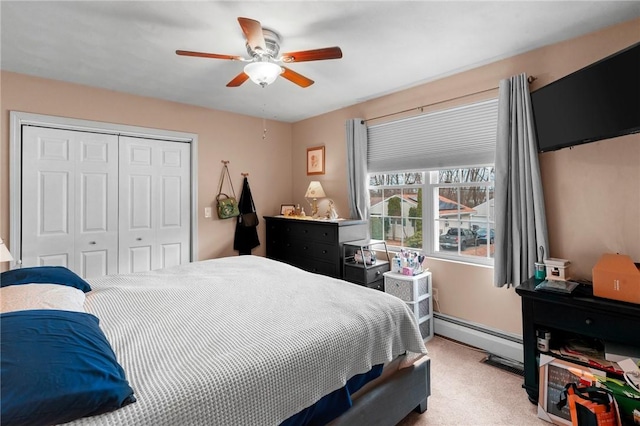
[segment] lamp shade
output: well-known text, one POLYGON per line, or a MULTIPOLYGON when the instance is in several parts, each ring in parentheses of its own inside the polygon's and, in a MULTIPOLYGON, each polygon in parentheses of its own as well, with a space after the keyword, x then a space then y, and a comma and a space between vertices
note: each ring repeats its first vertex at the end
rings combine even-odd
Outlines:
POLYGON ((14 260, 11 254, 8 249, 5 245, 2 239, 0 239, 0 262, 5 262, 14 260))
POLYGON ((326 195, 319 181, 311 181, 305 195, 305 198, 322 198, 326 197, 326 195))
POLYGON ((244 71, 250 78, 253 82, 264 87, 274 82, 276 79, 283 71, 282 67, 272 62, 253 62, 248 64, 244 67, 244 71))

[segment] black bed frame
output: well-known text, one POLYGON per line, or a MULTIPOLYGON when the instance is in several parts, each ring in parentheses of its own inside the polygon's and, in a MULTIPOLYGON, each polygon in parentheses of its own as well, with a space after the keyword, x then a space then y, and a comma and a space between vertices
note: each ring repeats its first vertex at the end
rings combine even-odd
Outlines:
POLYGON ((353 406, 345 413, 330 423, 330 426, 339 426, 343 425, 356 426, 362 425, 371 426, 394 426, 407 416, 413 410, 423 414, 427 409, 427 400, 431 393, 430 382, 430 358, 420 363, 400 370, 375 387, 354 400, 353 406))

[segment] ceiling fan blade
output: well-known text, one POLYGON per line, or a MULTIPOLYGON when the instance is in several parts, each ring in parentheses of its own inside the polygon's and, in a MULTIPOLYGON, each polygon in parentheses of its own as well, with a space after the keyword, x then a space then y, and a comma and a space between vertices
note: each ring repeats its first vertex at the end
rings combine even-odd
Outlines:
POLYGON ((239 74, 226 85, 228 87, 237 87, 239 86, 249 79, 249 77, 246 73, 242 72, 239 74))
POLYGON ((263 33, 262 27, 259 21, 247 18, 239 17, 238 21, 245 35, 248 44, 250 48, 254 51, 266 52, 266 45, 263 33))
POLYGON ((217 59, 234 60, 243 60, 243 58, 239 56, 226 55, 211 53, 207 53, 190 51, 180 50, 176 50, 176 55, 187 56, 200 57, 217 59))
POLYGON ((337 59, 342 58, 342 51, 338 46, 325 48, 285 53, 281 55, 281 60, 286 63, 310 61, 333 59, 337 59))
POLYGON ((314 81, 286 67, 282 67, 284 71, 281 76, 294 83, 304 88, 314 84, 314 81))

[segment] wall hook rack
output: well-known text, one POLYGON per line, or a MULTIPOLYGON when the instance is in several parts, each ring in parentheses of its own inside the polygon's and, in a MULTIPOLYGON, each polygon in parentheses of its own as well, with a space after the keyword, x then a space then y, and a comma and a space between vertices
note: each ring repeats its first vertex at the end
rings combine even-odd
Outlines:
POLYGON ((243 172, 240 174, 244 177, 250 176, 249 175, 249 173, 245 173, 243 172))
POLYGON ((227 160, 221 160, 221 162, 225 165, 226 165, 231 162, 227 160))

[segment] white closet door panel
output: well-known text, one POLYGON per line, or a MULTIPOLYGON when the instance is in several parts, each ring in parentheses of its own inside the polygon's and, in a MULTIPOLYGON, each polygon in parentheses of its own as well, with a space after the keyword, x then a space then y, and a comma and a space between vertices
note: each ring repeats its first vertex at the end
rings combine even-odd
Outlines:
POLYGON ((59 172, 43 171, 38 174, 38 184, 36 190, 38 197, 36 201, 37 205, 37 212, 36 210, 38 224, 37 235, 42 236, 72 236, 70 230, 69 209, 70 201, 73 197, 73 190, 70 186, 74 178, 70 176, 69 172, 59 172))
POLYGON ((128 258, 128 270, 124 272, 127 273, 146 272, 152 269, 152 258, 154 251, 154 247, 151 245, 140 245, 142 246, 131 247, 126 250, 125 254, 128 258))
POLYGON ((22 198, 22 249, 21 258, 23 266, 37 266, 41 265, 64 266, 74 269, 73 248, 74 244, 73 225, 75 218, 74 204, 75 200, 74 178, 75 164, 74 135, 52 129, 25 127, 23 131, 22 198))
POLYGON ((82 219, 79 230, 84 233, 108 232, 108 227, 109 216, 108 207, 108 188, 109 182, 108 174, 104 173, 83 173, 80 177, 82 204, 82 219))
POLYGON ((108 250, 101 249, 103 250, 96 250, 92 251, 88 250, 83 251, 80 255, 79 269, 84 277, 89 278, 103 276, 109 274, 108 267, 110 261, 109 256, 116 258, 115 257, 115 252, 110 254, 108 250))
POLYGON ((162 247, 161 264, 157 267, 165 267, 188 262, 190 258, 190 235, 191 231, 190 214, 190 148, 188 144, 163 142, 159 147, 161 161, 160 168, 161 195, 159 209, 161 216, 159 220, 157 238, 158 244, 162 247))
POLYGON ((117 169, 118 136, 31 126, 23 126, 22 183, 22 260, 24 266, 43 265, 55 265, 66 266, 85 278, 113 273, 117 273, 117 259, 114 254, 117 249, 117 169))
POLYGON ((119 246, 119 273, 126 273, 141 272, 153 269, 153 259, 158 256, 156 252, 155 229, 157 221, 157 214, 154 210, 153 201, 156 197, 154 193, 157 189, 154 169, 153 146, 154 141, 132 137, 120 136, 120 145, 119 183, 120 191, 119 222, 120 231, 119 246))
POLYGON ((182 244, 178 243, 171 244, 160 244, 161 258, 161 268, 163 268, 180 265, 182 263, 182 253, 184 252, 184 248, 182 244))
POLYGON ((77 142, 78 150, 76 165, 76 176, 77 194, 75 232, 75 245, 76 267, 84 278, 91 278, 117 273, 118 223, 117 209, 118 203, 118 187, 117 183, 118 167, 118 137, 114 135, 78 132, 77 142))
POLYGON ((120 244, 120 273, 128 273, 161 268, 188 262, 190 258, 190 144, 120 136, 120 227, 121 231, 120 244))
POLYGON ((28 266, 63 266, 72 269, 69 264, 70 262, 70 257, 69 253, 65 252, 59 252, 61 253, 42 254, 37 256, 35 263, 28 266))
POLYGON ((151 231, 153 227, 152 206, 153 175, 135 175, 129 177, 128 190, 129 195, 128 200, 129 204, 128 215, 128 219, 129 231, 139 231, 137 230, 151 231))

